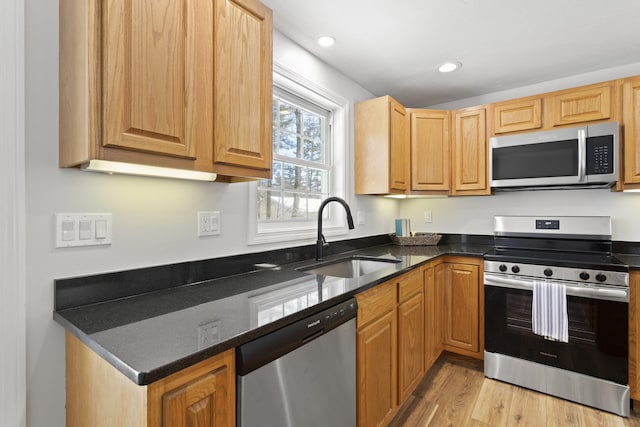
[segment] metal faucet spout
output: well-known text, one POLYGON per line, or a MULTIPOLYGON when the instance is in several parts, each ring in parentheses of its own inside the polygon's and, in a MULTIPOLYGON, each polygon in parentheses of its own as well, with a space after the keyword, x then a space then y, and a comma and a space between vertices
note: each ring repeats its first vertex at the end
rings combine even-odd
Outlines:
POLYGON ((329 203, 334 201, 340 203, 344 208, 346 212, 347 216, 348 229, 355 229, 351 211, 347 203, 343 198, 335 197, 330 197, 324 200, 321 204, 318 211, 317 239, 316 246, 316 260, 318 261, 322 260, 323 254, 323 247, 325 243, 324 237, 322 233, 322 226, 323 210, 325 206, 329 203))

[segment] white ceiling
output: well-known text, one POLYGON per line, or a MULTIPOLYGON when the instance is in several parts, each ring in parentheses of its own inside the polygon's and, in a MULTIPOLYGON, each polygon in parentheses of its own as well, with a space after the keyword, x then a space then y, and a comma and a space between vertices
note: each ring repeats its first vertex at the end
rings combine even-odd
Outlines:
POLYGON ((640 0, 338 0, 263 0, 274 12, 274 25, 279 31, 377 96, 388 94, 410 107, 423 107, 599 70, 640 62, 640 0), (437 65, 448 60, 461 61, 464 67, 454 73, 440 74, 434 70, 437 65), (336 44, 329 48, 320 48, 314 40, 324 33, 336 37, 336 44))

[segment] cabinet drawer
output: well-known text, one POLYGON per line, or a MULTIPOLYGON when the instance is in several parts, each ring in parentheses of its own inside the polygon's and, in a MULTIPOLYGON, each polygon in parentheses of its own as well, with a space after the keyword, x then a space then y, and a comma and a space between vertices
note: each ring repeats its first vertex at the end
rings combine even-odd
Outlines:
POLYGON ((403 278, 398 282, 399 290, 399 303, 403 303, 415 294, 424 292, 423 285, 423 276, 419 270, 410 274, 403 278))
POLYGON ((397 303, 396 281, 389 281, 355 296, 358 303, 357 327, 360 328, 366 325, 366 324, 388 312, 393 311, 397 303))

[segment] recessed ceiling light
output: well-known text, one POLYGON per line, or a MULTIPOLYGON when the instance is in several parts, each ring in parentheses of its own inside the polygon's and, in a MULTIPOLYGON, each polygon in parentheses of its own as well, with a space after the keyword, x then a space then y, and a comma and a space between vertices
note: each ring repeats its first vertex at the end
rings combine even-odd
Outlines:
POLYGON ((331 36, 325 35, 321 36, 317 39, 317 43, 321 46, 326 47, 332 46, 335 42, 335 38, 331 36))
POLYGON ((450 62, 445 62, 437 66, 437 70, 442 73, 448 73, 457 70, 463 66, 460 62, 456 62, 448 61, 450 62))

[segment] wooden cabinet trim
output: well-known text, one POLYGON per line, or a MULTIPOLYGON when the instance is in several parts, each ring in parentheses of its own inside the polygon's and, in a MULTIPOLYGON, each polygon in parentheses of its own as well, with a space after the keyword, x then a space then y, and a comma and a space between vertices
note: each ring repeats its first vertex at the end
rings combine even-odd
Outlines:
POLYGON ((640 308, 640 270, 633 270, 630 272, 629 283, 630 287, 629 304, 629 374, 630 397, 635 400, 640 400, 640 308))

